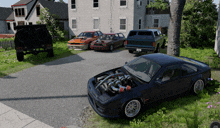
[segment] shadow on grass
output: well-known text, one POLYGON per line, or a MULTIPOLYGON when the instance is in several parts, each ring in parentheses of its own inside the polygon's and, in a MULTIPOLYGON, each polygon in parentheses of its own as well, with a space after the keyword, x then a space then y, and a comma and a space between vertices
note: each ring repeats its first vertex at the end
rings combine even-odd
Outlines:
MULTIPOLYGON (((170 111, 170 112, 175 110, 176 109, 180 108, 184 108, 189 105, 193 104, 193 106, 195 102, 200 100, 201 98, 202 97, 195 96, 188 92, 178 95, 174 96, 160 100, 157 101, 149 104, 147 104, 142 107, 141 114, 137 117, 135 118, 136 122, 138 120, 142 121, 141 122, 145 120, 147 115, 151 115, 155 114, 161 109, 165 106, 166 110, 170 111), (180 99, 180 101, 176 102, 180 99)), ((102 119, 106 121, 110 124, 113 124, 123 126, 129 126, 131 120, 120 118, 114 118, 116 119, 109 118, 105 118, 101 117, 102 119)), ((215 80, 208 82, 205 93, 207 92, 210 96, 215 95, 217 95, 216 94, 215 90, 220 87, 219 82, 218 84, 217 80, 215 80)), ((163 113, 166 114, 166 112, 163 113)))
POLYGON ((42 64, 49 66, 52 65, 58 65, 65 64, 69 63, 76 62, 84 60, 83 58, 78 55, 77 56, 78 51, 74 51, 73 53, 69 50, 62 48, 54 48, 54 57, 48 57, 47 54, 48 54, 47 52, 43 52, 36 55, 30 54, 23 60, 23 62, 27 62, 35 65, 42 64), (76 56, 71 56, 71 55, 75 55, 76 56), (62 51, 64 52, 61 52, 62 51))

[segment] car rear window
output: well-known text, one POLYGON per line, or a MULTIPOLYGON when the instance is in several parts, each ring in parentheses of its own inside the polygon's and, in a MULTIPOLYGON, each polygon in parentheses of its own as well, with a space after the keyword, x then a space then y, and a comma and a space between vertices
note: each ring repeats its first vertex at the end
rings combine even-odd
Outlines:
POLYGON ((135 31, 131 31, 129 34, 128 38, 132 38, 145 39, 153 39, 153 35, 151 31, 138 31, 140 32, 135 31))

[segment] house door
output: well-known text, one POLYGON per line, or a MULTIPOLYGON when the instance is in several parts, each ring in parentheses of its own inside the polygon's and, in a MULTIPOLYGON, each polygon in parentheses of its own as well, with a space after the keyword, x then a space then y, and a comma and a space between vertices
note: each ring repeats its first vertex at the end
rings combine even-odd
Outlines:
POLYGON ((18 25, 24 25, 24 21, 18 21, 18 25))

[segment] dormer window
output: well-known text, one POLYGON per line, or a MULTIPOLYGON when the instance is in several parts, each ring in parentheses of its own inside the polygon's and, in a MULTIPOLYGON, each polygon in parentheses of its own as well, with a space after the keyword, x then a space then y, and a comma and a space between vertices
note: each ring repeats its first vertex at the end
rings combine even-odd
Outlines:
POLYGON ((18 8, 16 9, 15 10, 15 16, 18 17, 24 17, 25 15, 24 8, 18 8))
POLYGON ((120 0, 120 6, 126 6, 126 0, 120 0))
POLYGON ((37 5, 36 7, 36 11, 38 18, 40 14, 40 5, 37 5))

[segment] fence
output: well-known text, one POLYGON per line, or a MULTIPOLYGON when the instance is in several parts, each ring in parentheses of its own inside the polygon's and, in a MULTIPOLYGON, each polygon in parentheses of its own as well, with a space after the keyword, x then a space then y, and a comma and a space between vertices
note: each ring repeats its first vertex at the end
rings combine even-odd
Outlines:
POLYGON ((13 48, 15 48, 14 41, 0 41, 0 47, 6 49, 10 47, 13 48))

